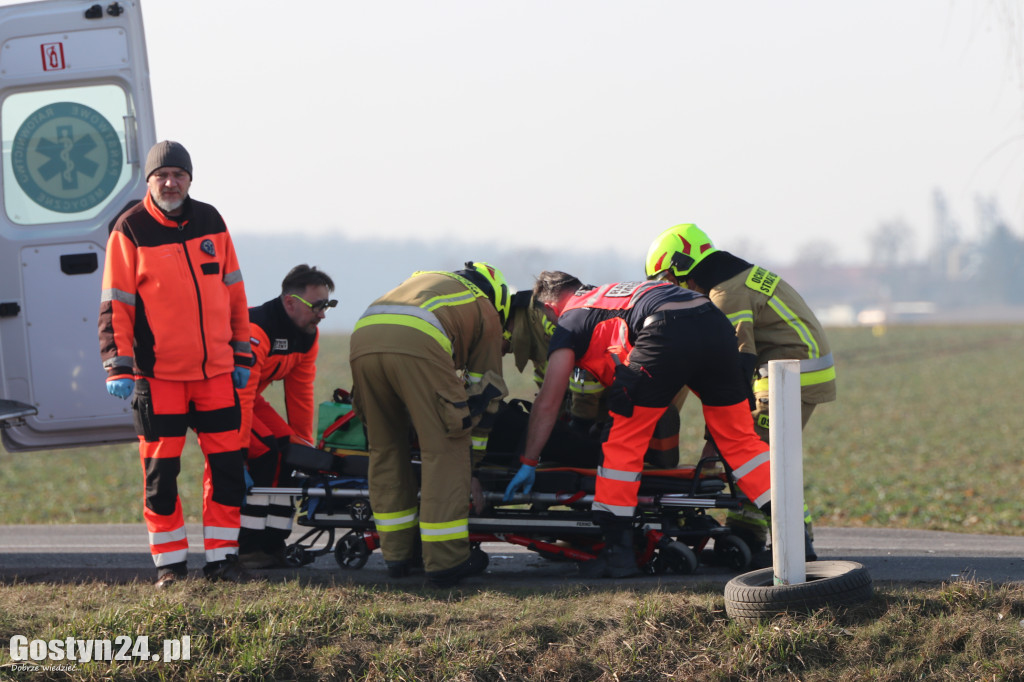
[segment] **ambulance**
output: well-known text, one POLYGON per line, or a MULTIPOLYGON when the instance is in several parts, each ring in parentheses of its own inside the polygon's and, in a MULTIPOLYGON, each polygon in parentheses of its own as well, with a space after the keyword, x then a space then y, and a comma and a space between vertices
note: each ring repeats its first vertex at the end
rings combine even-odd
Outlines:
POLYGON ((0 137, 2 141, 0 198, 0 440, 8 452, 48 449, 135 440, 130 403, 109 397, 105 388, 106 374, 100 363, 97 324, 106 241, 117 216, 144 196, 146 185, 143 170, 145 155, 156 140, 141 9, 138 1, 49 0, 0 7, 0 137))

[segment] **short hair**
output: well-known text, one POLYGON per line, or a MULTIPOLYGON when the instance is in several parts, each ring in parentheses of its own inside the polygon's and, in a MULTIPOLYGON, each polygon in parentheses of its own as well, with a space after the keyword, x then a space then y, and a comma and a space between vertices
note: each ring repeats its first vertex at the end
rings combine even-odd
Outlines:
POLYGON ((574 276, 561 271, 543 271, 537 276, 533 291, 534 299, 543 303, 556 304, 566 290, 574 292, 583 286, 580 280, 574 276))
POLYGON ((331 293, 335 288, 333 280, 325 273, 312 266, 305 264, 300 264, 291 269, 282 281, 282 294, 290 294, 302 292, 309 286, 326 286, 331 293))

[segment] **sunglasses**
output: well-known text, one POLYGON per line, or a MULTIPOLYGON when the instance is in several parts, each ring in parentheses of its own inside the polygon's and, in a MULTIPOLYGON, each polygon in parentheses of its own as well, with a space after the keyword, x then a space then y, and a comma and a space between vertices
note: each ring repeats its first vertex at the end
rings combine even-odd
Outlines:
POLYGON ((313 311, 318 313, 324 311, 329 308, 337 307, 338 301, 334 299, 324 299, 311 303, 299 296, 294 294, 290 294, 291 297, 296 299, 307 306, 313 311))

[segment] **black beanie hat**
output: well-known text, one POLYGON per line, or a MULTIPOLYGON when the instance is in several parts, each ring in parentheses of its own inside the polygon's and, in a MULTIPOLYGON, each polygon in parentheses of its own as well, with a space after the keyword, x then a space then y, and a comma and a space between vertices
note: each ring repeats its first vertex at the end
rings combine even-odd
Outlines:
POLYGON ((192 175, 192 165, 189 153, 180 143, 172 141, 162 141, 153 146, 147 156, 145 167, 145 176, 147 180, 151 174, 161 167, 169 166, 181 168, 186 171, 191 179, 192 175))

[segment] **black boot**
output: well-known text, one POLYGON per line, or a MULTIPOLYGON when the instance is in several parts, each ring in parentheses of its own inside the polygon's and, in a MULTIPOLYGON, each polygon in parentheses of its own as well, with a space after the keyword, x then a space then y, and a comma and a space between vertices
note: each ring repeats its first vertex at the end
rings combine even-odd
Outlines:
POLYGON ((594 560, 584 562, 579 565, 579 572, 582 578, 622 578, 637 575, 641 572, 637 564, 633 541, 632 519, 623 520, 617 519, 609 524, 602 523, 605 541, 605 547, 594 560))
POLYGON ((489 561, 488 555, 478 547, 472 547, 470 551, 470 557, 465 561, 457 566, 439 571, 427 572, 426 576, 429 582, 435 587, 446 588, 455 586, 461 579, 482 573, 487 568, 489 561))

